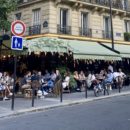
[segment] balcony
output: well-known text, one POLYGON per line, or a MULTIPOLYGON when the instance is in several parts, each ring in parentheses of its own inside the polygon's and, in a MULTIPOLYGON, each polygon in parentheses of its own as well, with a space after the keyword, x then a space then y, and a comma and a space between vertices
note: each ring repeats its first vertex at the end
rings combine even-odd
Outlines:
POLYGON ((80 26, 79 30, 80 36, 83 36, 92 37, 92 29, 86 28, 81 28, 80 26))
POLYGON ((30 26, 29 29, 29 35, 34 35, 41 34, 41 25, 36 25, 34 26, 30 26))
MULTIPOLYGON (((99 8, 108 7, 109 9, 109 0, 60 0, 64 2, 69 2, 73 3, 75 7, 78 7, 78 4, 75 4, 76 2, 79 3, 79 7, 85 6, 84 5, 98 8, 99 6, 99 8)), ((112 8, 115 9, 121 10, 124 11, 129 11, 128 7, 128 3, 124 2, 123 4, 122 1, 123 0, 111 0, 112 8)))
POLYGON ((71 26, 67 26, 57 25, 57 33, 60 34, 67 34, 71 35, 71 26))
POLYGON ((104 31, 103 29, 102 33, 103 35, 103 39, 111 39, 111 31, 104 31))
MULTIPOLYGON (((97 5, 109 7, 109 0, 80 0, 80 1, 93 4, 97 4, 97 5)), ((126 10, 126 8, 124 8, 121 0, 119 1, 112 0, 112 8, 121 9, 122 10, 126 10)))

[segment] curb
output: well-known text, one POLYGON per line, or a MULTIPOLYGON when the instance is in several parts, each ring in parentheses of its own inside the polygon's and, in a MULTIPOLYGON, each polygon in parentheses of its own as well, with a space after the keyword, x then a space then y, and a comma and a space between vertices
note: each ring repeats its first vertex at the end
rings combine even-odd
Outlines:
POLYGON ((37 112, 49 110, 56 108, 59 108, 67 106, 71 106, 84 103, 95 101, 106 99, 115 97, 122 96, 130 95, 130 91, 128 92, 124 92, 111 95, 104 96, 100 97, 96 97, 92 98, 82 99, 75 101, 64 101, 61 103, 55 104, 57 105, 52 105, 41 107, 35 107, 27 109, 20 110, 16 111, 12 112, 14 111, 1 115, 0 114, 0 119, 3 118, 15 116, 21 115, 34 112, 37 112))

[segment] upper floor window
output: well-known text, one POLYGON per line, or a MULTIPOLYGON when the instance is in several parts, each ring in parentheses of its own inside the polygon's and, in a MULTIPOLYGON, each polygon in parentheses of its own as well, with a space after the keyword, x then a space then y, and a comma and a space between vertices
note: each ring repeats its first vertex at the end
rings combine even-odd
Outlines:
POLYGON ((104 16, 104 30, 105 32, 109 32, 111 30, 110 25, 110 17, 104 16))
POLYGON ((41 19, 41 10, 40 9, 36 9, 34 10, 33 11, 33 25, 40 25, 41 19))
POLYGON ((105 38, 111 38, 111 28, 110 17, 106 16, 104 16, 103 21, 104 19, 103 23, 104 21, 104 25, 103 36, 105 38))
POLYGON ((15 19, 17 20, 21 20, 21 13, 17 13, 16 15, 15 13, 15 19))
POLYGON ((88 27, 88 13, 82 12, 81 13, 81 22, 80 35, 85 36, 91 36, 91 31, 88 27))
POLYGON ((84 27, 85 29, 88 28, 88 13, 83 13, 82 11, 81 16, 81 26, 82 30, 84 27))
POLYGON ((62 27, 66 27, 68 24, 68 9, 60 9, 60 24, 62 27))
POLYGON ((130 20, 126 20, 124 21, 125 27, 125 32, 130 32, 130 20))
POLYGON ((126 10, 127 9, 128 1, 129 0, 122 0, 122 5, 124 10, 126 10))

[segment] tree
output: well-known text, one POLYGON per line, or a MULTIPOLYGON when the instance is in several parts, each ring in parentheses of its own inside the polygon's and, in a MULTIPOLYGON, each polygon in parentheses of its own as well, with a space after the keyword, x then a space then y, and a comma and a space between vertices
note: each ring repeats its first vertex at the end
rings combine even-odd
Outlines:
POLYGON ((8 17, 9 13, 10 13, 16 9, 17 4, 18 0, 0 0, 0 30, 3 30, 8 31, 10 28, 10 20, 9 22, 8 17))

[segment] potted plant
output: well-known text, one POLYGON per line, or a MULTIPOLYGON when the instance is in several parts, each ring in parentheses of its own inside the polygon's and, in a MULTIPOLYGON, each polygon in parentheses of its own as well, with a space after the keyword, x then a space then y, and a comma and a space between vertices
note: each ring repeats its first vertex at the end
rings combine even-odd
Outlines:
POLYGON ((124 36, 125 41, 130 41, 130 33, 126 32, 125 31, 124 36))

